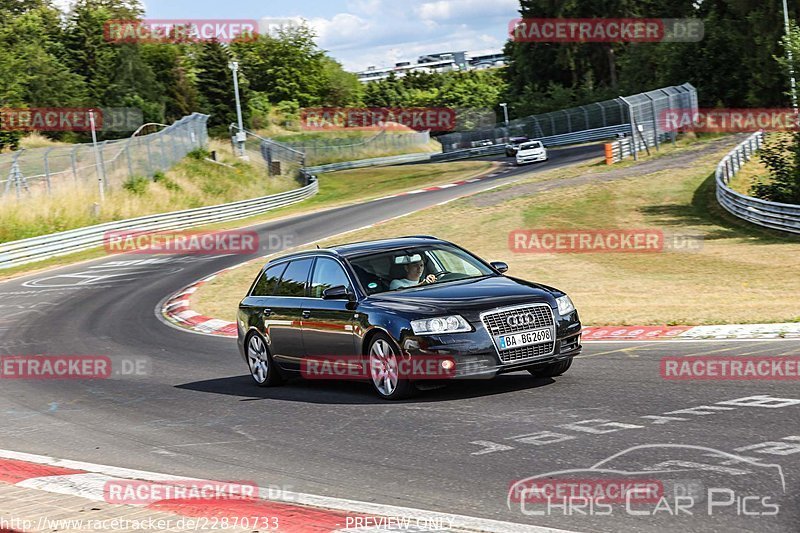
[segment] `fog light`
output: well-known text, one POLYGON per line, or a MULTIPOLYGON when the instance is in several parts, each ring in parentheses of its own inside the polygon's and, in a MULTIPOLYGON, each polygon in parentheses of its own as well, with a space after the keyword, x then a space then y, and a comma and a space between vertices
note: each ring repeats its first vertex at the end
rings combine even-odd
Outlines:
POLYGON ((442 369, 447 370, 451 370, 455 367, 455 363, 454 361, 449 359, 446 359, 441 362, 442 369))

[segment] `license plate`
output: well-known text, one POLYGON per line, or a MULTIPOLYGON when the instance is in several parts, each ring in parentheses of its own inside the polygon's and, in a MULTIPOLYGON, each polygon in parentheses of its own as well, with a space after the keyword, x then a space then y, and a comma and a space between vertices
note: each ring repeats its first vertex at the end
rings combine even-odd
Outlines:
POLYGON ((505 350, 544 343, 548 342, 552 342, 552 332, 551 327, 513 334, 497 336, 496 339, 499 350, 505 350))

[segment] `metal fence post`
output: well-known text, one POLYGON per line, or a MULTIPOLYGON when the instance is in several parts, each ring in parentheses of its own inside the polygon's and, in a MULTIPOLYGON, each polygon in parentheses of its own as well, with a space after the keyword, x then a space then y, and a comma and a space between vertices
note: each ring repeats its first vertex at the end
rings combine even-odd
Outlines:
POLYGON ((52 192, 52 186, 50 176, 49 154, 53 148, 49 148, 45 150, 43 158, 44 160, 45 177, 46 183, 46 191, 48 195, 52 192))
POLYGON ((132 159, 131 160, 130 149, 130 141, 126 143, 126 145, 125 150, 127 162, 128 170, 128 175, 131 179, 134 177, 132 159))
POLYGON ((607 120, 605 110, 605 106, 601 103, 595 103, 600 107, 603 126, 603 127, 607 127, 607 120))
POLYGON ((159 170, 164 171, 168 167, 167 150, 165 138, 165 134, 164 135, 163 131, 158 133, 161 147, 160 154, 161 164, 159 170))
POLYGON ((636 127, 632 105, 625 98, 620 96, 618 101, 624 102, 628 110, 628 115, 630 123, 633 156, 635 161, 638 161, 638 150, 636 138, 636 127))
POLYGON ((145 144, 147 156, 147 167, 149 176, 152 177, 154 174, 154 168, 153 163, 149 136, 145 136, 145 144))
POLYGON ((650 100, 653 127, 654 135, 654 143, 657 150, 660 150, 660 145, 658 137, 659 131, 657 119, 657 115, 655 103, 655 99, 650 97, 648 93, 643 93, 644 96, 650 100))

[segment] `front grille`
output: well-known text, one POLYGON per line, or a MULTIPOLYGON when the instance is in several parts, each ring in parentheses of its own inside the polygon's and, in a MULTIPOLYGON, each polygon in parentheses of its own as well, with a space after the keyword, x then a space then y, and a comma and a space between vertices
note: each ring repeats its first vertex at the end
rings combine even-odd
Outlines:
POLYGON ((546 327, 552 328, 553 336, 553 342, 498 351, 498 355, 503 363, 508 363, 550 355, 554 352, 556 332, 552 310, 548 304, 529 305, 495 310, 482 314, 481 319, 495 346, 495 336, 510 334, 546 327), (512 324, 508 323, 510 317, 513 317, 512 324), (532 320, 523 318, 532 316, 532 320))

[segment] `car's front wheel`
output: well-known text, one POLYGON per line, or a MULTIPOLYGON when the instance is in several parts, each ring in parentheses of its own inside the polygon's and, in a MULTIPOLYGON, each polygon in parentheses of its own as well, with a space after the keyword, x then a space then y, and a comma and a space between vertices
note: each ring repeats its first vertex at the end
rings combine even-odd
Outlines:
POLYGON ((549 378, 558 376, 566 372, 570 367, 572 363, 572 358, 562 361, 534 367, 527 370, 535 377, 549 378))
POLYGON ((264 387, 279 385, 283 380, 273 362, 267 348, 266 343, 262 336, 256 332, 250 335, 246 345, 246 353, 247 361, 251 376, 257 385, 264 387))
POLYGON ((367 355, 371 380, 374 389, 380 397, 389 400, 398 400, 407 397, 413 391, 411 384, 407 379, 403 379, 400 367, 401 356, 400 351, 389 337, 382 333, 377 333, 370 342, 367 355))

